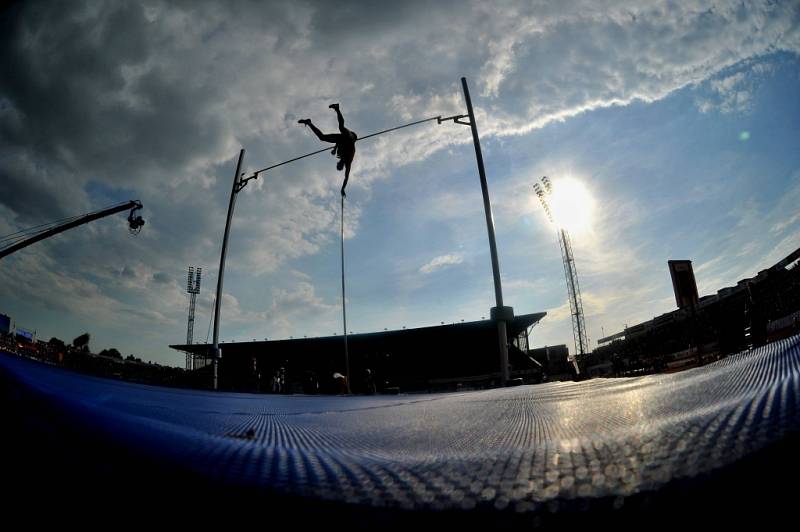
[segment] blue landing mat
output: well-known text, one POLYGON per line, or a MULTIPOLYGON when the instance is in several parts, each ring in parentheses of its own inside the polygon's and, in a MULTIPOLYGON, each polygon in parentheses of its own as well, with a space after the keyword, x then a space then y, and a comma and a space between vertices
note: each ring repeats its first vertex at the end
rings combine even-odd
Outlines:
POLYGON ((163 388, 90 377, 0 353, 0 376, 13 393, 7 393, 18 416, 35 419, 51 408, 61 424, 144 459, 173 468, 214 485, 321 501, 350 508, 425 511, 480 511, 527 514, 575 502, 608 501, 615 509, 637 494, 656 493, 668 484, 711 475, 799 433, 800 423, 800 335, 699 368, 675 374, 540 385, 459 393, 345 397, 256 395, 163 388))

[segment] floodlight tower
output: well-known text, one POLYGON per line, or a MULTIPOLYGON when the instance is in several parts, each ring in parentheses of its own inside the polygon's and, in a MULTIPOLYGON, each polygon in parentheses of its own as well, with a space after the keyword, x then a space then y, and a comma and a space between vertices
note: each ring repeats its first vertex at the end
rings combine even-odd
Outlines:
MULTIPOLYGON (((195 318, 195 312, 196 298, 200 291, 202 267, 198 267, 195 272, 194 267, 188 267, 187 284, 187 292, 190 296, 186 344, 191 345, 193 341, 193 329, 195 318)), ((186 369, 190 370, 194 369, 194 358, 192 354, 187 352, 186 359, 186 369)))
POLYGON ((573 365, 579 373, 577 360, 585 355, 589 347, 582 305, 582 300, 574 258, 569 234, 562 224, 554 219, 546 198, 552 193, 552 184, 548 177, 543 176, 541 185, 534 183, 533 187, 549 219, 556 227, 564 268, 570 306, 575 348, 575 356, 573 356, 573 365))

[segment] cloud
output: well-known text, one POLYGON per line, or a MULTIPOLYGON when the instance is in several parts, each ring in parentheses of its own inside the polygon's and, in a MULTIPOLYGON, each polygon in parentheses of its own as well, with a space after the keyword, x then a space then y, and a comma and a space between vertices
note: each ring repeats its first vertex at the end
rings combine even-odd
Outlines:
POLYGON ((120 327, 125 328, 148 327, 154 325, 171 325, 175 323, 169 315, 171 306, 182 299, 177 291, 162 290, 156 299, 151 292, 142 291, 135 268, 126 267, 121 270, 119 283, 115 288, 125 293, 125 297, 106 289, 104 284, 95 282, 91 276, 80 276, 70 270, 66 270, 43 249, 32 247, 4 261, 4 278, 6 282, 0 285, 0 295, 5 301, 17 296, 34 305, 63 312, 91 323, 96 327, 120 327), (138 300, 138 296, 144 296, 143 304, 138 300))
POLYGON ((64 181, 69 179, 69 175, 59 166, 49 167, 35 164, 32 154, 18 152, 0 158, 0 181, 2 188, 0 195, 0 204, 11 212, 13 222, 19 226, 29 226, 36 225, 44 220, 49 221, 68 217, 87 209, 89 203, 87 195, 81 188, 63 187, 64 181))
POLYGON ((563 303, 558 306, 554 308, 547 309, 547 318, 548 322, 553 321, 559 322, 557 321, 571 320, 571 309, 568 301, 564 301, 563 303))
POLYGON ((783 220, 777 222, 770 228, 770 232, 775 233, 780 233, 784 231, 798 222, 800 222, 800 213, 797 213, 792 216, 783 220))
POLYGON ((740 72, 727 77, 712 81, 711 85, 714 91, 722 97, 720 108, 723 113, 746 110, 749 106, 751 96, 751 92, 745 86, 746 78, 744 73, 740 72))
POLYGON ((461 264, 464 259, 460 254, 446 254, 434 258, 419 269, 420 273, 429 274, 453 265, 461 264))
POLYGON ((800 228, 795 227, 798 217, 793 214, 800 199, 800 172, 795 172, 787 181, 780 197, 774 202, 764 202, 750 198, 738 207, 730 210, 729 215, 735 222, 729 230, 722 232, 715 237, 716 257, 705 262, 695 269, 700 294, 713 293, 725 286, 731 286, 739 280, 754 276, 758 271, 771 266, 789 254, 800 246, 800 228))
POLYGON ((503 282, 503 288, 511 292, 519 292, 529 290, 541 289, 547 282, 543 279, 528 280, 526 279, 505 279, 503 282))
POLYGON ((340 304, 326 302, 317 295, 314 285, 308 282, 296 282, 286 289, 281 289, 274 291, 271 306, 265 313, 265 317, 274 335, 281 336, 287 336, 293 331, 298 331, 297 323, 302 320, 320 320, 326 331, 332 327, 339 327, 335 321, 341 309, 340 304))
POLYGON ((120 276, 131 279, 136 279, 137 275, 134 269, 127 265, 125 265, 120 272, 120 276))
POLYGON ((744 61, 742 65, 737 65, 728 72, 723 72, 698 85, 708 88, 706 92, 696 97, 696 103, 699 110, 705 113, 716 110, 724 114, 735 112, 745 112, 751 110, 753 94, 756 86, 766 74, 774 70, 773 66, 766 63, 751 61, 744 61))
POLYGON ((173 280, 172 276, 164 272, 157 272, 152 275, 152 279, 154 283, 159 284, 170 284, 173 280))
POLYGON ((796 52, 798 44, 797 7, 789 4, 684 2, 680 4, 661 2, 603 4, 575 2, 545 9, 533 6, 506 11, 488 18, 480 37, 489 47, 491 59, 484 64, 484 94, 502 100, 502 104, 490 104, 488 111, 489 131, 498 134, 523 133, 546 123, 600 107, 625 104, 635 100, 654 101, 680 88, 700 82, 746 59, 782 49, 796 52))
MULTIPOLYGON (((0 92, 9 111, 24 118, 4 132, 4 141, 16 149, 34 150, 44 163, 59 163, 76 173, 75 184, 85 183, 85 175, 97 172, 108 183, 156 185, 155 175, 170 176, 173 187, 193 175, 207 179, 212 166, 226 162, 244 141, 269 148, 257 150, 272 162, 293 154, 308 135, 294 123, 299 112, 325 116, 328 100, 342 94, 351 122, 360 132, 431 114, 462 112, 457 72, 470 73, 485 101, 479 105, 479 119, 484 135, 516 134, 596 108, 639 100, 652 101, 688 84, 699 82, 742 60, 778 49, 796 50, 798 29, 792 25, 792 6, 761 3, 718 5, 702 2, 599 5, 588 1, 545 7, 512 2, 488 12, 480 3, 453 11, 448 3, 416 4, 393 11, 396 17, 345 3, 341 8, 355 34, 339 31, 324 4, 272 2, 267 10, 255 5, 226 10, 212 3, 193 3, 191 10, 175 4, 93 6, 79 9, 67 4, 28 6, 3 26, 7 33, 0 92), (350 70, 357 64, 369 77, 350 70)), ((434 131, 414 130, 375 140, 369 158, 358 159, 359 181, 369 183, 391 168, 419 159, 456 142, 444 127, 434 131)), ((733 89, 739 79, 733 76, 715 82, 720 91, 733 89)))

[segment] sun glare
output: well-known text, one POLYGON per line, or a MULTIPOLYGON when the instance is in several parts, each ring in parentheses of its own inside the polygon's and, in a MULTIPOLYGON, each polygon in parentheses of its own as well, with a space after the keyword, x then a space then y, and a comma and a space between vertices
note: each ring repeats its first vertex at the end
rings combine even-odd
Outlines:
POLYGON ((594 200, 586 186, 579 180, 567 177, 553 179, 552 186, 552 192, 547 199, 555 222, 559 227, 563 227, 573 235, 588 233, 591 228, 594 205, 594 200))

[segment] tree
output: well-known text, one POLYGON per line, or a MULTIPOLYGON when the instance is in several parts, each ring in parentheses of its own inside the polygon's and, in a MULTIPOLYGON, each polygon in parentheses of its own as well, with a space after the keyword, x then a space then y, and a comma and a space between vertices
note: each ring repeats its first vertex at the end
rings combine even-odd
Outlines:
POLYGON ((72 342, 73 347, 87 351, 90 339, 90 334, 87 332, 75 338, 72 342))
POLYGON ((104 356, 117 359, 122 360, 123 358, 121 354, 117 349, 113 348, 109 349, 104 349, 98 353, 100 356, 104 356))
POLYGON ((49 346, 56 349, 60 351, 62 351, 66 348, 65 342, 58 338, 54 337, 52 337, 48 342, 49 346))

